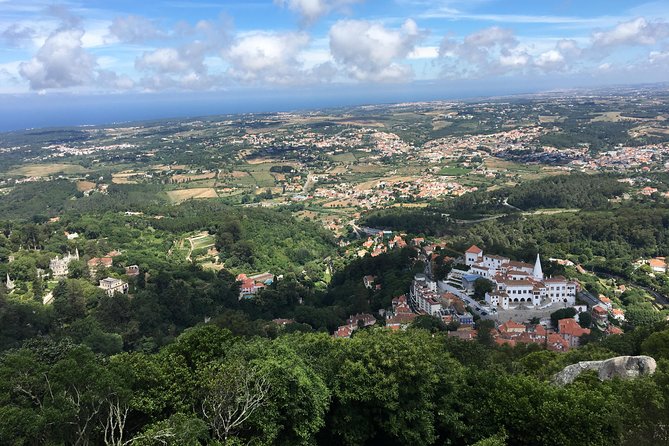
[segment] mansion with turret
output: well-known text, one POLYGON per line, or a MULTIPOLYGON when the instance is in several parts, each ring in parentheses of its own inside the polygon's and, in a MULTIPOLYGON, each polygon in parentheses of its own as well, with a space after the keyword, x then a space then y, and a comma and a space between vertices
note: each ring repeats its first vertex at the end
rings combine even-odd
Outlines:
POLYGON ((470 267, 468 273, 490 280, 493 284, 493 290, 485 294, 485 300, 489 305, 507 310, 520 305, 536 307, 558 303, 562 303, 570 306, 575 304, 577 288, 577 283, 560 276, 546 278, 543 273, 539 253, 534 264, 515 261, 496 255, 484 254, 483 250, 475 246, 471 246, 465 253, 465 264, 470 267))

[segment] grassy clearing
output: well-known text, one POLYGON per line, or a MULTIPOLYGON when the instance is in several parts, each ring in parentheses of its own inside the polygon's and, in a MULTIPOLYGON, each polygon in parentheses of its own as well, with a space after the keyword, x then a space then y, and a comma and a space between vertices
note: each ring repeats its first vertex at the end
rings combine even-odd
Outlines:
POLYGON ((350 152, 345 152, 347 153, 341 153, 329 156, 334 162, 349 163, 353 163, 357 161, 356 155, 350 152))
POLYGON ((88 172, 88 169, 76 164, 51 163, 49 164, 27 164, 11 171, 10 174, 28 177, 45 177, 58 174, 80 174, 88 172))
POLYGON ((166 192, 171 202, 175 204, 180 203, 189 199, 196 199, 217 198, 218 196, 216 192, 213 188, 192 188, 190 189, 184 189, 168 191, 166 192))
POLYGON ((452 176, 458 176, 465 175, 471 172, 471 169, 464 168, 455 166, 445 166, 447 167, 443 167, 439 172, 439 175, 452 176))
POLYGON ((88 181, 78 181, 76 184, 77 190, 81 192, 93 189, 95 189, 96 185, 96 183, 88 181))
POLYGON ((273 176, 267 171, 260 171, 258 172, 252 172, 251 175, 255 179, 256 183, 259 187, 273 187, 275 184, 275 180, 273 176))

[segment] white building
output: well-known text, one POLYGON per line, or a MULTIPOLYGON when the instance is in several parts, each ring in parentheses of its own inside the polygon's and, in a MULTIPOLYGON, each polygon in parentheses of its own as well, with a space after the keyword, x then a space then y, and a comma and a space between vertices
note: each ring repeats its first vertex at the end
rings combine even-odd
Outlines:
POLYGON ((442 309, 442 306, 439 300, 439 294, 437 291, 437 283, 428 279, 424 274, 417 274, 412 284, 410 291, 410 298, 412 306, 419 311, 434 316, 439 315, 442 309))
POLYGON ((103 289, 107 295, 112 296, 116 293, 120 293, 125 294, 128 292, 128 284, 119 279, 109 277, 104 279, 100 280, 99 288, 103 289))
POLYGON ((58 278, 67 276, 69 272, 69 263, 74 260, 79 260, 79 253, 77 248, 73 256, 70 252, 66 255, 61 258, 58 256, 55 258, 50 260, 49 266, 51 270, 54 277, 58 278))
POLYGON ((494 285, 494 290, 486 295, 485 299, 489 305, 506 309, 518 305, 525 305, 538 306, 546 304, 561 303, 574 306, 577 288, 577 284, 561 276, 549 278, 544 277, 539 254, 538 253, 534 264, 513 261, 505 257, 486 254, 476 246, 472 246, 465 253, 465 262, 470 267, 469 274, 475 274, 492 281, 494 285))

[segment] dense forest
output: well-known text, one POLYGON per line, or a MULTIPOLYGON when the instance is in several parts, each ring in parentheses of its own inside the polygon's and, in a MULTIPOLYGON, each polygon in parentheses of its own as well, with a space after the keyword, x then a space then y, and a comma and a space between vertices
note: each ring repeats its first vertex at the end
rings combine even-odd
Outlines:
POLYGON ((352 339, 336 340, 325 334, 291 334, 272 339, 238 337, 210 322, 190 329, 156 353, 95 354, 89 347, 64 339, 38 338, 0 355, 0 443, 18 445, 44 444, 167 445, 409 445, 656 445, 669 444, 664 424, 669 417, 669 360, 667 324, 633 332, 562 355, 535 347, 497 348, 478 342, 465 342, 419 329, 397 332, 361 329, 352 339), (660 361, 655 375, 631 381, 599 381, 588 372, 563 389, 550 383, 551 376, 566 365, 581 360, 606 358, 619 353, 649 353, 660 361))
MULTIPOLYGON (((492 191, 478 191, 435 202, 426 209, 406 208, 397 208, 374 210, 363 216, 363 222, 369 226, 386 228, 424 234, 439 235, 452 233, 456 226, 452 224, 454 219, 474 220, 500 214, 515 214, 520 212, 544 209, 568 209, 589 210, 607 208, 612 201, 620 198, 630 189, 628 184, 621 182, 618 176, 605 174, 599 175, 572 174, 549 177, 538 180, 526 181, 512 187, 505 187, 492 191)), ((667 184, 666 177, 656 177, 661 184, 667 184)))

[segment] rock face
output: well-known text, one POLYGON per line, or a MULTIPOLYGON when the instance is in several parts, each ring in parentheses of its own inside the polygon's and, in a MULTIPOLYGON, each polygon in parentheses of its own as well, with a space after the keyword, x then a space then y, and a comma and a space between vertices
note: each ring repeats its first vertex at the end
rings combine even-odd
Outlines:
POLYGON ((566 367, 560 372, 553 376, 553 380, 554 384, 562 386, 572 383, 579 375, 582 372, 588 370, 597 370, 600 381, 609 380, 614 378, 629 379, 633 379, 641 376, 654 374, 656 367, 656 362, 652 357, 646 356, 619 356, 607 360, 599 361, 583 361, 566 367))

